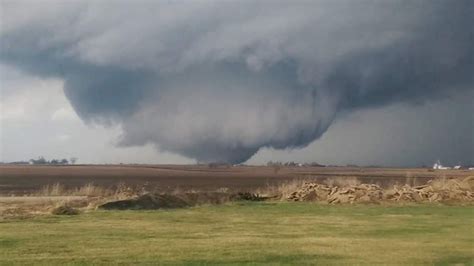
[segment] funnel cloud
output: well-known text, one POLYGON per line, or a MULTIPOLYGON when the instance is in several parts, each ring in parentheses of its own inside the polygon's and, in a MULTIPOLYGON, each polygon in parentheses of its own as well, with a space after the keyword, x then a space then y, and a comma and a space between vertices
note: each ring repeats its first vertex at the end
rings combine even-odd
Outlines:
POLYGON ((402 103, 414 105, 473 92, 474 85, 474 2, 467 0, 391 1, 336 1, 130 1, 64 2, 2 1, 0 62, 36 76, 64 80, 64 92, 79 117, 87 123, 121 126, 122 134, 118 144, 124 146, 154 145, 157 149, 183 155, 201 162, 221 161, 237 163, 246 161, 262 148, 284 149, 305 147, 323 135, 335 120, 350 112, 402 103))

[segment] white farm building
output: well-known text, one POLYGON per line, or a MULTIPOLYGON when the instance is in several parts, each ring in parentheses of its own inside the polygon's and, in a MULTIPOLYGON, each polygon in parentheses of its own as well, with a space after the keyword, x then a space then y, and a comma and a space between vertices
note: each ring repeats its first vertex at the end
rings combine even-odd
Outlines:
POLYGON ((451 169, 451 167, 447 167, 442 165, 439 160, 433 165, 433 169, 446 170, 451 169))

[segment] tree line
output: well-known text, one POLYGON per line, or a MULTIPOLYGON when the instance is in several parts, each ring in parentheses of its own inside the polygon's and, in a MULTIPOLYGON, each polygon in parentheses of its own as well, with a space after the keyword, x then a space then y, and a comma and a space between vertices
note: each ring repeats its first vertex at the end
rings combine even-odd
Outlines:
POLYGON ((41 156, 37 158, 39 159, 31 159, 28 161, 32 164, 47 164, 60 165, 71 164, 75 164, 77 160, 77 158, 73 157, 72 156, 69 160, 65 158, 61 159, 55 159, 47 160, 42 156, 41 156))

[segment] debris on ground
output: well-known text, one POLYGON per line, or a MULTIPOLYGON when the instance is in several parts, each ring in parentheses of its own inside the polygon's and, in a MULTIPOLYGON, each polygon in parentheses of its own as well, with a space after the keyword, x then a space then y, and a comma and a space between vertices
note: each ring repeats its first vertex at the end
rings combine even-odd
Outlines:
POLYGON ((320 201, 333 204, 344 203, 377 203, 382 201, 403 202, 447 202, 451 201, 474 202, 474 177, 468 177, 463 180, 455 179, 442 179, 429 181, 426 185, 412 187, 408 185, 400 186, 396 185, 388 189, 384 189, 377 185, 373 184, 362 184, 342 186, 334 186, 310 182, 306 182, 296 191, 289 194, 286 199, 292 201, 320 201))
POLYGON ((231 193, 225 190, 210 192, 195 191, 166 193, 145 193, 137 195, 137 193, 128 193, 130 189, 119 189, 120 193, 116 193, 109 197, 97 196, 13 196, 0 198, 0 220, 7 219, 20 219, 49 214, 64 215, 72 215, 96 209, 117 210, 150 210, 159 209, 182 208, 205 204, 219 204, 237 201, 253 201, 276 200, 323 202, 333 204, 396 202, 400 203, 409 202, 433 202, 470 204, 474 203, 474 175, 463 179, 457 178, 442 178, 429 181, 425 184, 417 186, 403 185, 394 185, 390 187, 383 187, 376 184, 364 184, 353 178, 331 180, 320 183, 300 180, 295 182, 267 188, 252 192, 231 193))

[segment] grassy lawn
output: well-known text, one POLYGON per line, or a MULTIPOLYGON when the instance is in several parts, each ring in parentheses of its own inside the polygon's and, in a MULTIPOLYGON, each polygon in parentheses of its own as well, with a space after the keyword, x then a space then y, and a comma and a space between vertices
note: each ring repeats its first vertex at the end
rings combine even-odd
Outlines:
POLYGON ((96 211, 74 216, 49 216, 23 220, 9 220, 0 222, 0 264, 105 264, 112 263, 135 264, 256 264, 414 264, 435 264, 444 265, 455 264, 474 265, 474 206, 446 206, 424 205, 400 206, 331 206, 306 203, 237 203, 232 205, 208 206, 166 211, 96 211))

